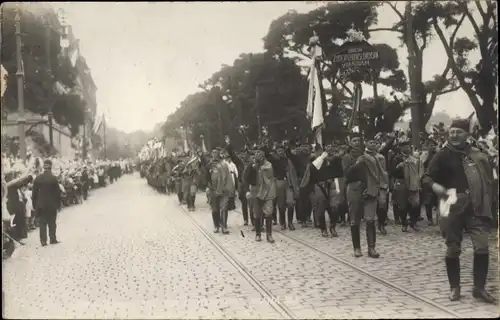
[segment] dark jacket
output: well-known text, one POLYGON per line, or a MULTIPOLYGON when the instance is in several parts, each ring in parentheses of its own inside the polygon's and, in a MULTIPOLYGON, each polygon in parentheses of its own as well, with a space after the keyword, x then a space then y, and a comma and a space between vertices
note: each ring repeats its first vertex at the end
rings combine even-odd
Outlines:
POLYGON ((42 212, 56 212, 60 208, 61 204, 61 192, 57 178, 51 173, 46 171, 42 175, 37 176, 33 184, 33 191, 32 196, 33 206, 35 210, 39 210, 42 212))

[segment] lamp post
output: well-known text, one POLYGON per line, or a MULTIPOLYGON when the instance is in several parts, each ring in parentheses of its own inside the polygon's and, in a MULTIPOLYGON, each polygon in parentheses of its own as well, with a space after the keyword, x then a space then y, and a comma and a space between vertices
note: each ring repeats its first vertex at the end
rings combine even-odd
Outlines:
POLYGON ((44 18, 45 26, 45 47, 46 65, 47 71, 49 75, 50 81, 50 85, 47 98, 48 108, 48 114, 49 136, 49 140, 51 147, 54 147, 53 134, 53 111, 52 113, 53 106, 52 95, 53 97, 52 90, 52 79, 51 56, 51 31, 49 15, 51 13, 46 13, 44 18))
POLYGON ((85 110, 84 116, 83 135, 83 136, 82 157, 84 161, 87 159, 88 144, 87 135, 87 124, 86 126, 87 120, 88 110, 85 110))
POLYGON ((24 72, 22 64, 21 48, 22 44, 21 33, 21 19, 20 17, 21 11, 18 7, 15 18, 16 33, 15 31, 16 41, 16 52, 17 70, 16 74, 17 82, 18 108, 19 113, 17 122, 18 122, 19 137, 20 147, 19 151, 20 153, 20 157, 24 163, 26 159, 26 145, 25 136, 24 125, 26 121, 24 111, 24 72))
POLYGON ((257 82, 256 89, 255 103, 256 113, 258 134, 258 138, 259 144, 262 140, 262 136, 261 123, 260 113, 259 98, 259 92, 260 84, 258 83, 257 82))
MULTIPOLYGON (((217 104, 222 100, 220 97, 220 88, 218 87, 214 87, 215 91, 214 100, 213 102, 215 107, 217 111, 218 118, 219 136, 219 143, 220 143, 224 140, 223 131, 222 114, 221 116, 220 106, 217 104)), ((204 87, 201 85, 199 85, 199 88, 203 89, 205 92, 210 93, 210 90, 208 90, 204 87)))
POLYGON ((415 58, 413 36, 413 16, 411 10, 411 1, 407 1, 405 11, 405 17, 407 25, 407 35, 406 33, 407 39, 408 58, 409 62, 408 67, 408 72, 411 96, 410 99, 411 121, 412 143, 415 150, 420 150, 420 137, 419 106, 420 102, 418 100, 418 85, 415 81, 415 58))
POLYGON ((260 97, 261 91, 260 93, 260 88, 262 85, 271 84, 273 80, 267 79, 263 79, 265 80, 258 80, 255 85, 256 91, 254 106, 256 110, 256 114, 258 131, 258 139, 259 143, 262 142, 262 128, 261 124, 260 103, 260 97))

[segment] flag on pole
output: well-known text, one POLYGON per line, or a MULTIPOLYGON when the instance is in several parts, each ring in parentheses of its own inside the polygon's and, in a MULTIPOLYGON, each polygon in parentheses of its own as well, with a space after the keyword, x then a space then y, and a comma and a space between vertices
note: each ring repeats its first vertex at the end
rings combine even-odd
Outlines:
POLYGON ((4 67, 5 66, 1 65, 1 74, 0 72, 1 80, 0 78, 1 82, 0 86, 1 92, 1 96, 2 98, 4 94, 7 86, 7 81, 8 73, 4 67))
POLYGON ((94 123, 93 129, 92 130, 93 134, 98 134, 98 133, 103 126, 104 118, 104 114, 99 115, 101 116, 96 117, 96 119, 94 123))
POLYGON ((319 59, 322 53, 321 47, 319 45, 315 45, 312 50, 312 62, 309 74, 309 85, 308 100, 306 112, 308 117, 311 121, 311 128, 314 134, 316 143, 323 145, 322 131, 324 122, 324 115, 326 111, 326 99, 321 81, 321 72, 319 59))
POLYGON ((185 129, 183 132, 184 142, 183 140, 184 148, 184 152, 189 152, 188 135, 187 131, 185 129))
POLYGON ((205 153, 207 152, 207 148, 206 147, 204 138, 202 138, 202 152, 205 153))

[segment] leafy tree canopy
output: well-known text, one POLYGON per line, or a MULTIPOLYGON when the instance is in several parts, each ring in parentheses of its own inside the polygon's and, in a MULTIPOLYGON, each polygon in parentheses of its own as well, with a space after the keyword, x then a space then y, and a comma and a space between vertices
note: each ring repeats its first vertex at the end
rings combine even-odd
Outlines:
MULTIPOLYGON (((77 72, 68 59, 61 51, 60 38, 61 27, 56 13, 51 7, 45 6, 43 14, 32 12, 29 6, 20 5, 20 16, 22 47, 21 52, 24 71, 24 100, 26 109, 41 115, 46 115, 52 105, 55 122, 68 126, 74 135, 78 132, 78 128, 84 121, 85 104, 80 96, 74 94, 77 72), (55 92, 56 82, 67 90, 68 94, 55 92), (47 42, 47 27, 51 32, 47 42), (50 58, 51 70, 48 69, 48 62, 50 58), (49 50, 51 57, 46 57, 49 50), (46 49, 49 42, 50 50, 46 49)), ((17 110, 17 83, 16 74, 17 70, 16 51, 15 20, 17 9, 15 5, 3 5, 1 13, 2 33, 2 40, 1 61, 8 73, 7 86, 3 102, 6 110, 13 111, 17 110)))

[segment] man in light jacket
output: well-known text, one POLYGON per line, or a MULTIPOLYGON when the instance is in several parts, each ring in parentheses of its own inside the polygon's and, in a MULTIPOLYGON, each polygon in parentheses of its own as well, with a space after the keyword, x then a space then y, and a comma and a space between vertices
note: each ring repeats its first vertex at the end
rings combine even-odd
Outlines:
POLYGON ((256 201, 257 207, 255 220, 256 232, 256 241, 261 241, 261 216, 265 217, 266 237, 267 241, 271 243, 275 242, 272 236, 272 228, 273 224, 272 217, 274 203, 276 196, 276 183, 273 168, 270 162, 266 160, 265 154, 266 146, 261 146, 255 153, 255 166, 257 170, 256 189, 256 201))

